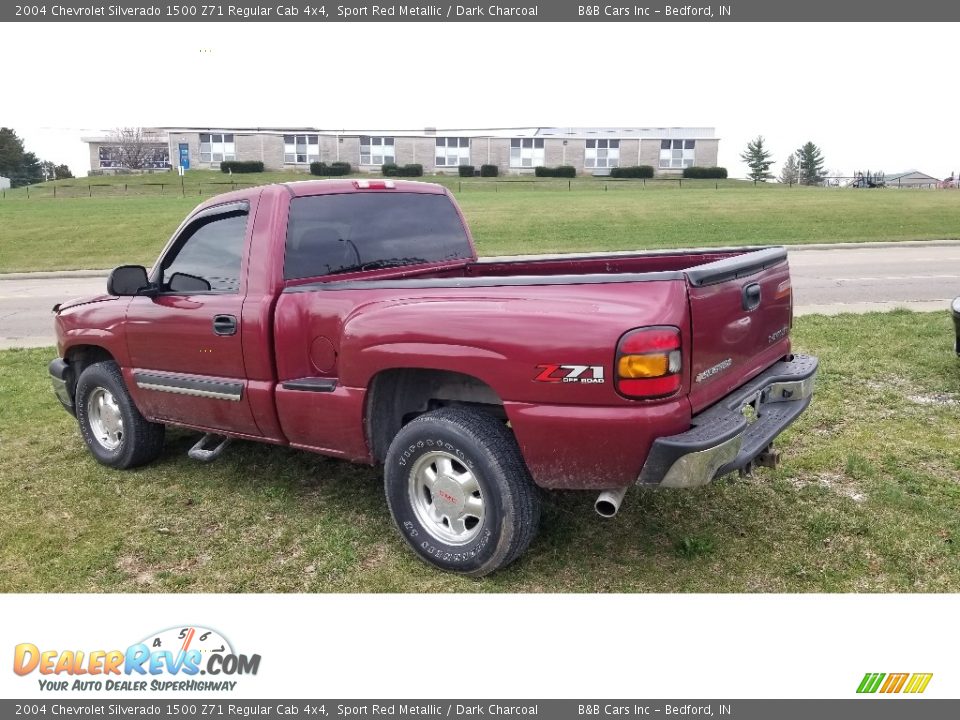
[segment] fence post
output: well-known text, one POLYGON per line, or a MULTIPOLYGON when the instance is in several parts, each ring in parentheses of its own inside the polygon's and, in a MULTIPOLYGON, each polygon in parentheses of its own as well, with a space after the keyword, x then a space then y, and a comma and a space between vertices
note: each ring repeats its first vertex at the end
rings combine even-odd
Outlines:
POLYGON ((88 197, 91 197, 92 199, 92 185, 88 185, 88 197))
POLYGON ((571 189, 571 185, 572 181, 570 180, 568 180, 568 191, 572 190, 571 189))
POLYGON ((26 194, 28 200, 29 198, 29 192, 30 194, 29 188, 29 184, 26 189, 26 194))
POLYGON ((458 193, 462 193, 462 181, 458 181, 458 193))
POLYGON ((53 195, 55 199, 56 197, 57 191, 57 187, 55 184, 53 187, 53 195))
POLYGON ((128 186, 126 182, 124 185, 124 193, 127 194, 128 188, 128 186))
POLYGON ((678 178, 679 188, 682 188, 682 178, 680 178, 679 180, 678 178))

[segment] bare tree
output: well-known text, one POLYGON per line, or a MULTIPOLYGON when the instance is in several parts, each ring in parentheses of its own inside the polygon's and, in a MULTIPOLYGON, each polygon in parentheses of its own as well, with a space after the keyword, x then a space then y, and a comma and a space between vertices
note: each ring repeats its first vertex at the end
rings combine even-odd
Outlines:
POLYGON ((144 169, 152 153, 155 140, 152 132, 139 127, 116 128, 111 137, 111 142, 115 144, 122 167, 133 170, 144 169))

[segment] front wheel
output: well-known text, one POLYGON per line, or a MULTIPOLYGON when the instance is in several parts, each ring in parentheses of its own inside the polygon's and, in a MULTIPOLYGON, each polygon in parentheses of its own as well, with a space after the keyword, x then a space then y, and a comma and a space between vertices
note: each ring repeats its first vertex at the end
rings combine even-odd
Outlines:
POLYGON ((76 390, 76 411, 81 433, 91 453, 97 461, 110 467, 124 469, 146 464, 157 458, 162 450, 165 426, 147 421, 134 404, 128 392, 119 368, 114 361, 103 361, 89 366, 81 373, 76 390))
POLYGON ((525 551, 536 534, 540 513, 539 498, 512 433, 498 420, 481 412, 452 408, 443 408, 420 416, 401 429, 389 447, 385 465, 385 491, 391 514, 404 539, 423 560, 443 570, 476 577, 484 576, 509 564, 525 551))

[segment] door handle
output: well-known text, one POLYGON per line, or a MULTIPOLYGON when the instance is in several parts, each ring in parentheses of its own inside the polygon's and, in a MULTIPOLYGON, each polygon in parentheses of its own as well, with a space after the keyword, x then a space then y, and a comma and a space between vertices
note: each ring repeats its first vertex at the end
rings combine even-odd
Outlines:
POLYGON ((219 336, 231 336, 236 334, 237 330, 237 320, 235 316, 226 314, 214 315, 213 322, 213 333, 219 336))
POLYGON ((748 311, 752 310, 759 306, 761 299, 761 287, 757 282, 744 287, 742 293, 742 306, 743 310, 748 311))

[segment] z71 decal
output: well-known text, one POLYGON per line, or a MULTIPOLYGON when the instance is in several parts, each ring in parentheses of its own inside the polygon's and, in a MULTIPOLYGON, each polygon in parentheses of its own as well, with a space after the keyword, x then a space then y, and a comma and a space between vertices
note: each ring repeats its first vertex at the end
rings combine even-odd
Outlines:
POLYGON ((604 366, 567 365, 555 364, 543 364, 535 367, 541 372, 533 379, 538 382, 600 384, 604 383, 604 366))

